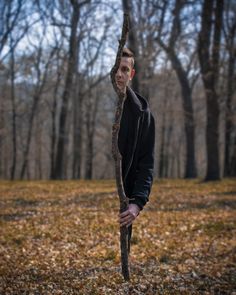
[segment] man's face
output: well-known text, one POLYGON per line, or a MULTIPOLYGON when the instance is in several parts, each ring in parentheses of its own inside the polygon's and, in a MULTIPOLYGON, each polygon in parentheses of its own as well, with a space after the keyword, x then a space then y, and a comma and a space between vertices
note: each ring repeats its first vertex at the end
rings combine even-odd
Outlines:
POLYGON ((121 60, 119 68, 116 74, 116 82, 117 86, 121 92, 125 93, 126 92, 126 88, 129 82, 130 81, 131 81, 134 75, 135 71, 132 66, 132 59, 129 57, 122 57, 121 60))

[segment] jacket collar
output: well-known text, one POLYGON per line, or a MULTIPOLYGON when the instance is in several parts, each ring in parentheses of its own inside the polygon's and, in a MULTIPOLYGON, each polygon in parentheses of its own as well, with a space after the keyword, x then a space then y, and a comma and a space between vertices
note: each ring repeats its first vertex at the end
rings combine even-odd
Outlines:
POLYGON ((130 104, 132 111, 138 116, 140 116, 143 111, 141 102, 140 101, 135 92, 129 87, 127 87, 127 98, 130 104))

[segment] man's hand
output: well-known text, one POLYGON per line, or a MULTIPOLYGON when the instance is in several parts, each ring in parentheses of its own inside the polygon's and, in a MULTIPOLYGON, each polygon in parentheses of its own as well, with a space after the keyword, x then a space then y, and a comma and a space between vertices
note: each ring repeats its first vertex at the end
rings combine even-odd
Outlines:
POLYGON ((129 209, 123 212, 124 213, 119 214, 119 222, 121 227, 124 226, 128 227, 129 226, 131 225, 138 215, 140 211, 139 207, 135 204, 129 204, 128 208, 129 209))

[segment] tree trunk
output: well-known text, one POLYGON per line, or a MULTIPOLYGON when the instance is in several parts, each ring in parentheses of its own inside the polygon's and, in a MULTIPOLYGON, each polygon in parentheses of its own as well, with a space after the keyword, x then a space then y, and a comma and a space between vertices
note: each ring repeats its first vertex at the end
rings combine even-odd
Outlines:
POLYGON ((235 43, 236 25, 236 21, 234 21, 234 23, 231 28, 229 33, 228 40, 226 40, 228 46, 227 46, 229 57, 228 68, 227 79, 226 106, 225 129, 225 151, 224 172, 224 176, 233 176, 236 174, 232 174, 231 167, 231 151, 232 145, 231 147, 233 136, 233 124, 232 120, 233 112, 233 108, 232 101, 235 88, 234 85, 236 76, 235 76, 236 54, 235 49, 236 45, 235 43))
POLYGON ((80 75, 81 74, 77 73, 76 78, 76 86, 74 98, 73 120, 74 121, 73 128, 74 139, 73 144, 73 178, 75 179, 79 179, 83 176, 81 174, 82 160, 82 152, 83 130, 83 103, 84 97, 81 90, 81 86, 79 85, 83 85, 82 79, 80 79, 80 75))
POLYGON ((207 171, 205 180, 220 180, 219 146, 219 107, 218 96, 216 91, 219 69, 219 51, 221 35, 223 8, 223 0, 216 0, 216 6, 214 9, 214 0, 205 0, 203 4, 201 27, 199 38, 198 50, 201 72, 206 95, 207 105, 207 130, 206 134, 207 152, 207 171), (215 9, 215 19, 212 27, 213 13, 215 9), (213 40, 211 45, 211 33, 213 33, 213 40), (212 52, 210 55, 210 49, 212 46, 212 52))
POLYGON ((41 179, 43 178, 43 174, 42 163, 43 163, 42 158, 42 150, 43 146, 42 133, 42 125, 40 121, 41 120, 40 116, 37 116, 36 118, 35 131, 35 150, 34 154, 36 155, 34 163, 34 168, 35 172, 34 173, 33 178, 37 179, 41 179))
MULTIPOLYGON (((81 179, 82 175, 82 151, 83 133, 83 115, 81 111, 78 114, 78 123, 76 126, 76 136, 75 149, 76 165, 74 166, 74 170, 76 174, 75 178, 80 179, 81 179)), ((78 108, 81 110, 83 101, 82 102, 82 97, 80 97, 79 100, 78 108)))
POLYGON ((52 118, 50 119, 52 120, 51 125, 51 142, 50 159, 51 163, 50 164, 50 179, 54 179, 55 177, 54 173, 55 169, 55 155, 56 137, 56 118, 57 100, 57 87, 56 85, 54 92, 53 101, 53 105, 51 113, 52 118))
POLYGON ((184 115, 184 124, 186 143, 186 155, 185 174, 185 178, 195 178, 197 175, 196 171, 195 150, 195 131, 193 111, 191 90, 187 76, 187 74, 184 70, 177 56, 174 51, 170 50, 169 49, 168 54, 170 59, 173 67, 176 73, 181 87, 182 99, 184 115))
MULTIPOLYGON (((163 124, 161 130, 161 134, 160 139, 161 143, 160 148, 160 152, 159 169, 159 177, 162 178, 163 178, 164 174, 164 162, 165 154, 164 149, 165 133, 165 122, 164 124, 165 119, 163 119, 163 123, 161 124, 163 124)), ((164 114, 163 116, 165 116, 164 114)))
POLYGON ((20 174, 20 179, 23 179, 27 168, 28 163, 28 159, 30 148, 31 140, 32 136, 33 124, 34 119, 38 104, 40 98, 40 94, 37 93, 34 97, 33 102, 32 110, 31 110, 29 122, 29 126, 26 138, 26 147, 23 153, 23 162, 20 174))
POLYGON ((235 177, 236 175, 236 135, 234 136, 233 147, 233 152, 230 169, 230 175, 235 177))
POLYGON ((58 61, 57 77, 56 82, 53 93, 53 103, 51 111, 51 135, 50 162, 50 179, 53 179, 57 176, 53 173, 55 173, 55 160, 56 138, 56 127, 57 123, 56 121, 57 105, 58 95, 59 85, 62 77, 62 72, 60 68, 63 65, 59 65, 59 61, 58 63, 59 57, 59 49, 57 52, 57 63, 58 61))
POLYGON ((92 111, 92 102, 93 104, 92 98, 92 94, 91 89, 90 89, 87 96, 86 103, 86 147, 86 152, 85 171, 85 179, 89 180, 92 179, 92 167, 93 149, 93 132, 91 122, 91 117, 93 116, 92 111))
MULTIPOLYGON (((94 141, 96 122, 99 101, 101 96, 100 97, 99 89, 96 94, 96 95, 91 92, 89 92, 89 96, 87 100, 88 104, 87 105, 86 123, 87 137, 86 159, 86 168, 85 178, 88 179, 92 179, 93 168, 94 148, 94 141)), ((91 90, 92 86, 90 86, 91 90)))
POLYGON ((67 72, 65 85, 62 97, 62 104, 59 122, 59 135, 57 147, 56 158, 55 169, 53 174, 56 179, 61 179, 64 177, 63 172, 63 162, 65 154, 65 150, 67 141, 66 126, 66 122, 68 107, 68 101, 69 101, 73 84, 73 77, 74 75, 77 57, 78 44, 77 35, 77 29, 79 18, 80 11, 80 7, 76 1, 71 1, 72 3, 73 11, 71 19, 71 29, 69 45, 69 52, 67 72))
POLYGON ((169 125, 166 131, 166 135, 165 148, 166 151, 164 159, 164 177, 167 178, 170 176, 170 160, 171 162, 170 155, 171 138, 173 130, 173 128, 172 123, 171 125, 169 125))
POLYGON ((163 40, 160 35, 156 38, 161 47, 164 49, 170 60, 173 68, 175 71, 179 81, 181 89, 183 109, 184 113, 184 123, 186 142, 186 155, 185 174, 185 178, 193 178, 197 176, 196 170, 195 151, 195 131, 193 111, 192 101, 192 97, 190 84, 187 75, 187 73, 184 69, 175 51, 175 44, 181 33, 181 12, 184 6, 184 2, 180 0, 175 0, 175 7, 173 11, 174 16, 168 44, 165 44, 163 40))
POLYGON ((12 144, 13 150, 12 163, 10 175, 12 181, 15 177, 16 166, 17 160, 17 144, 16 121, 16 111, 15 92, 15 62, 14 49, 12 45, 12 39, 11 42, 11 86, 11 92, 12 112, 12 144))
POLYGON ((35 85, 35 89, 33 97, 33 102, 29 117, 29 123, 28 121, 29 126, 26 138, 26 146, 24 151, 23 152, 23 162, 20 174, 20 178, 23 179, 26 172, 28 163, 28 159, 30 148, 32 133, 34 121, 34 119, 40 99, 41 99, 42 94, 47 78, 48 70, 55 52, 55 48, 53 48, 51 52, 45 65, 45 68, 43 74, 41 71, 41 63, 43 59, 42 52, 42 47, 38 47, 37 59, 35 63, 35 67, 37 74, 37 84, 35 85))
MULTIPOLYGON (((4 131, 5 127, 4 112, 4 103, 5 99, 2 99, 0 101, 0 179, 3 178, 4 178, 4 173, 6 169, 4 169, 4 160, 6 157, 6 155, 4 153, 4 131)), ((1 86, 0 86, 1 88, 2 98, 6 97, 5 96, 5 91, 3 91, 3 87, 1 86)))
POLYGON ((88 138, 87 137, 86 152, 86 158, 85 175, 85 179, 90 180, 92 179, 93 163, 93 135, 90 134, 88 138))

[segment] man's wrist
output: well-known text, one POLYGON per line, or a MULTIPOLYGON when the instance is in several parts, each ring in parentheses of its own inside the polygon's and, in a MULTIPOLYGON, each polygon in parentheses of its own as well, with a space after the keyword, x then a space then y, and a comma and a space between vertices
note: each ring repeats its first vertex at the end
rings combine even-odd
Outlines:
POLYGON ((129 204, 134 204, 138 206, 139 207, 139 211, 142 211, 146 203, 146 201, 143 197, 137 196, 135 197, 131 197, 129 200, 129 204))
POLYGON ((139 206, 133 203, 129 204, 129 210, 132 210, 130 211, 136 215, 136 218, 139 214, 140 210, 139 206))

